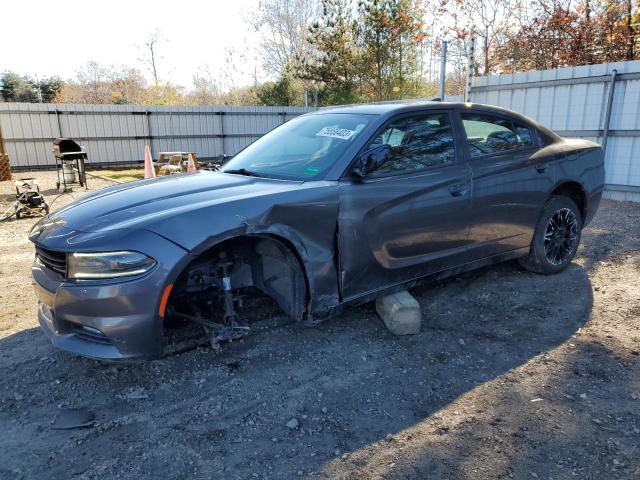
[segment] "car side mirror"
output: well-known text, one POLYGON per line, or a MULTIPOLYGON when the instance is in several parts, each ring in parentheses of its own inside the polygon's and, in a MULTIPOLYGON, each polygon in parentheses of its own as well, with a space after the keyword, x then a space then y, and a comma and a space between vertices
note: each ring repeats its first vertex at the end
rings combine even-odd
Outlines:
POLYGON ((389 145, 384 144, 373 147, 361 154, 352 170, 353 174, 361 178, 374 171, 387 161, 391 154, 391 149, 389 145))

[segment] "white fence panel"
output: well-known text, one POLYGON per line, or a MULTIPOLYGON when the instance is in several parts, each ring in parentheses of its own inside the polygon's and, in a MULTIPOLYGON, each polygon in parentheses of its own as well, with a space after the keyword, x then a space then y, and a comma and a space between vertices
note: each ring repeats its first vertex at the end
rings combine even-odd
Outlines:
POLYGON ((602 143, 607 104, 612 72, 616 70, 616 76, 605 159, 606 174, 605 196, 616 199, 640 201, 640 61, 593 65, 480 77, 473 78, 470 97, 472 102, 496 105, 514 110, 532 118, 563 136, 584 138, 602 143))
POLYGON ((52 154, 52 140, 57 137, 70 137, 82 144, 88 152, 88 163, 112 166, 123 166, 141 163, 144 156, 144 145, 148 143, 155 158, 160 151, 195 151, 202 160, 215 160, 225 156, 232 156, 247 145, 273 128, 297 116, 313 110, 309 108, 291 107, 223 107, 211 106, 193 107, 175 106, 163 107, 159 106, 40 104, 0 103, 0 125, 3 129, 5 144, 13 169, 30 169, 51 167, 56 163, 52 154))

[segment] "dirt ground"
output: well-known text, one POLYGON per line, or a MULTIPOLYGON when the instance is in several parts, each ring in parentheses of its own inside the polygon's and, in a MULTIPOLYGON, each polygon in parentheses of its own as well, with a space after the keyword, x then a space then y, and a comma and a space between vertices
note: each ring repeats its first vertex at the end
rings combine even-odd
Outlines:
MULTIPOLYGON (((584 232, 582 246, 574 263, 560 275, 545 277, 526 273, 514 261, 411 290, 423 308, 423 326, 420 335, 397 338, 386 331, 371 305, 354 308, 312 330, 284 321, 271 304, 262 304, 259 314, 276 326, 261 329, 246 339, 226 345, 219 354, 204 346, 155 361, 133 364, 112 364, 80 358, 54 349, 36 326, 36 302, 30 286, 29 268, 34 253, 26 235, 34 219, 0 223, 1 262, 0 365, 0 479, 157 479, 403 478, 428 479, 640 479, 640 208, 638 204, 604 201, 594 222, 584 232), (86 408, 96 416, 90 429, 54 430, 51 422, 66 408, 86 408)), ((54 198, 52 173, 38 173, 49 199, 54 198)), ((12 186, 7 182, 0 184, 1 203, 6 205, 12 186)), ((103 187, 107 182, 89 179, 91 188, 103 187)), ((55 201, 56 209, 68 200, 67 195, 55 201)))

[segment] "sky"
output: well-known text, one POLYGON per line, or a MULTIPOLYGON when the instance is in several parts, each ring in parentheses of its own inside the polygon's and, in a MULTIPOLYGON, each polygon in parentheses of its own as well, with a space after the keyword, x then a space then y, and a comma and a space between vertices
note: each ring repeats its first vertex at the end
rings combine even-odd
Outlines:
MULTIPOLYGON (((0 49, 0 72, 9 71, 41 78, 56 75, 65 80, 74 77, 79 67, 88 61, 96 61, 104 65, 124 65, 140 69, 151 80, 150 71, 141 59, 144 55, 143 44, 153 30, 160 30, 162 38, 158 46, 160 80, 169 81, 190 89, 193 75, 207 66, 214 76, 224 66, 225 50, 233 47, 237 52, 251 51, 258 42, 258 36, 246 21, 260 0, 211 0, 207 1, 187 0, 110 0, 106 2, 94 0, 29 0, 26 4, 21 2, 4 2, 0 10, 3 43, 0 49)), ((260 64, 253 53, 248 59, 240 62, 241 71, 235 72, 237 84, 249 84, 253 82, 254 64, 260 64)))

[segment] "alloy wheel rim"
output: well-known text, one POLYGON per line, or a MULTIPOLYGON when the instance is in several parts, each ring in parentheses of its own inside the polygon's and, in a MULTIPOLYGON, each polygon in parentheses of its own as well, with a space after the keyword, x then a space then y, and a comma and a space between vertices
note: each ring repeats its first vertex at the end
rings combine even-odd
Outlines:
POLYGON ((565 262, 572 254, 575 248, 577 242, 578 230, 577 220, 575 215, 571 209, 567 208, 562 208, 554 213, 548 223, 545 233, 544 242, 545 253, 549 262, 554 265, 559 265, 565 262))

